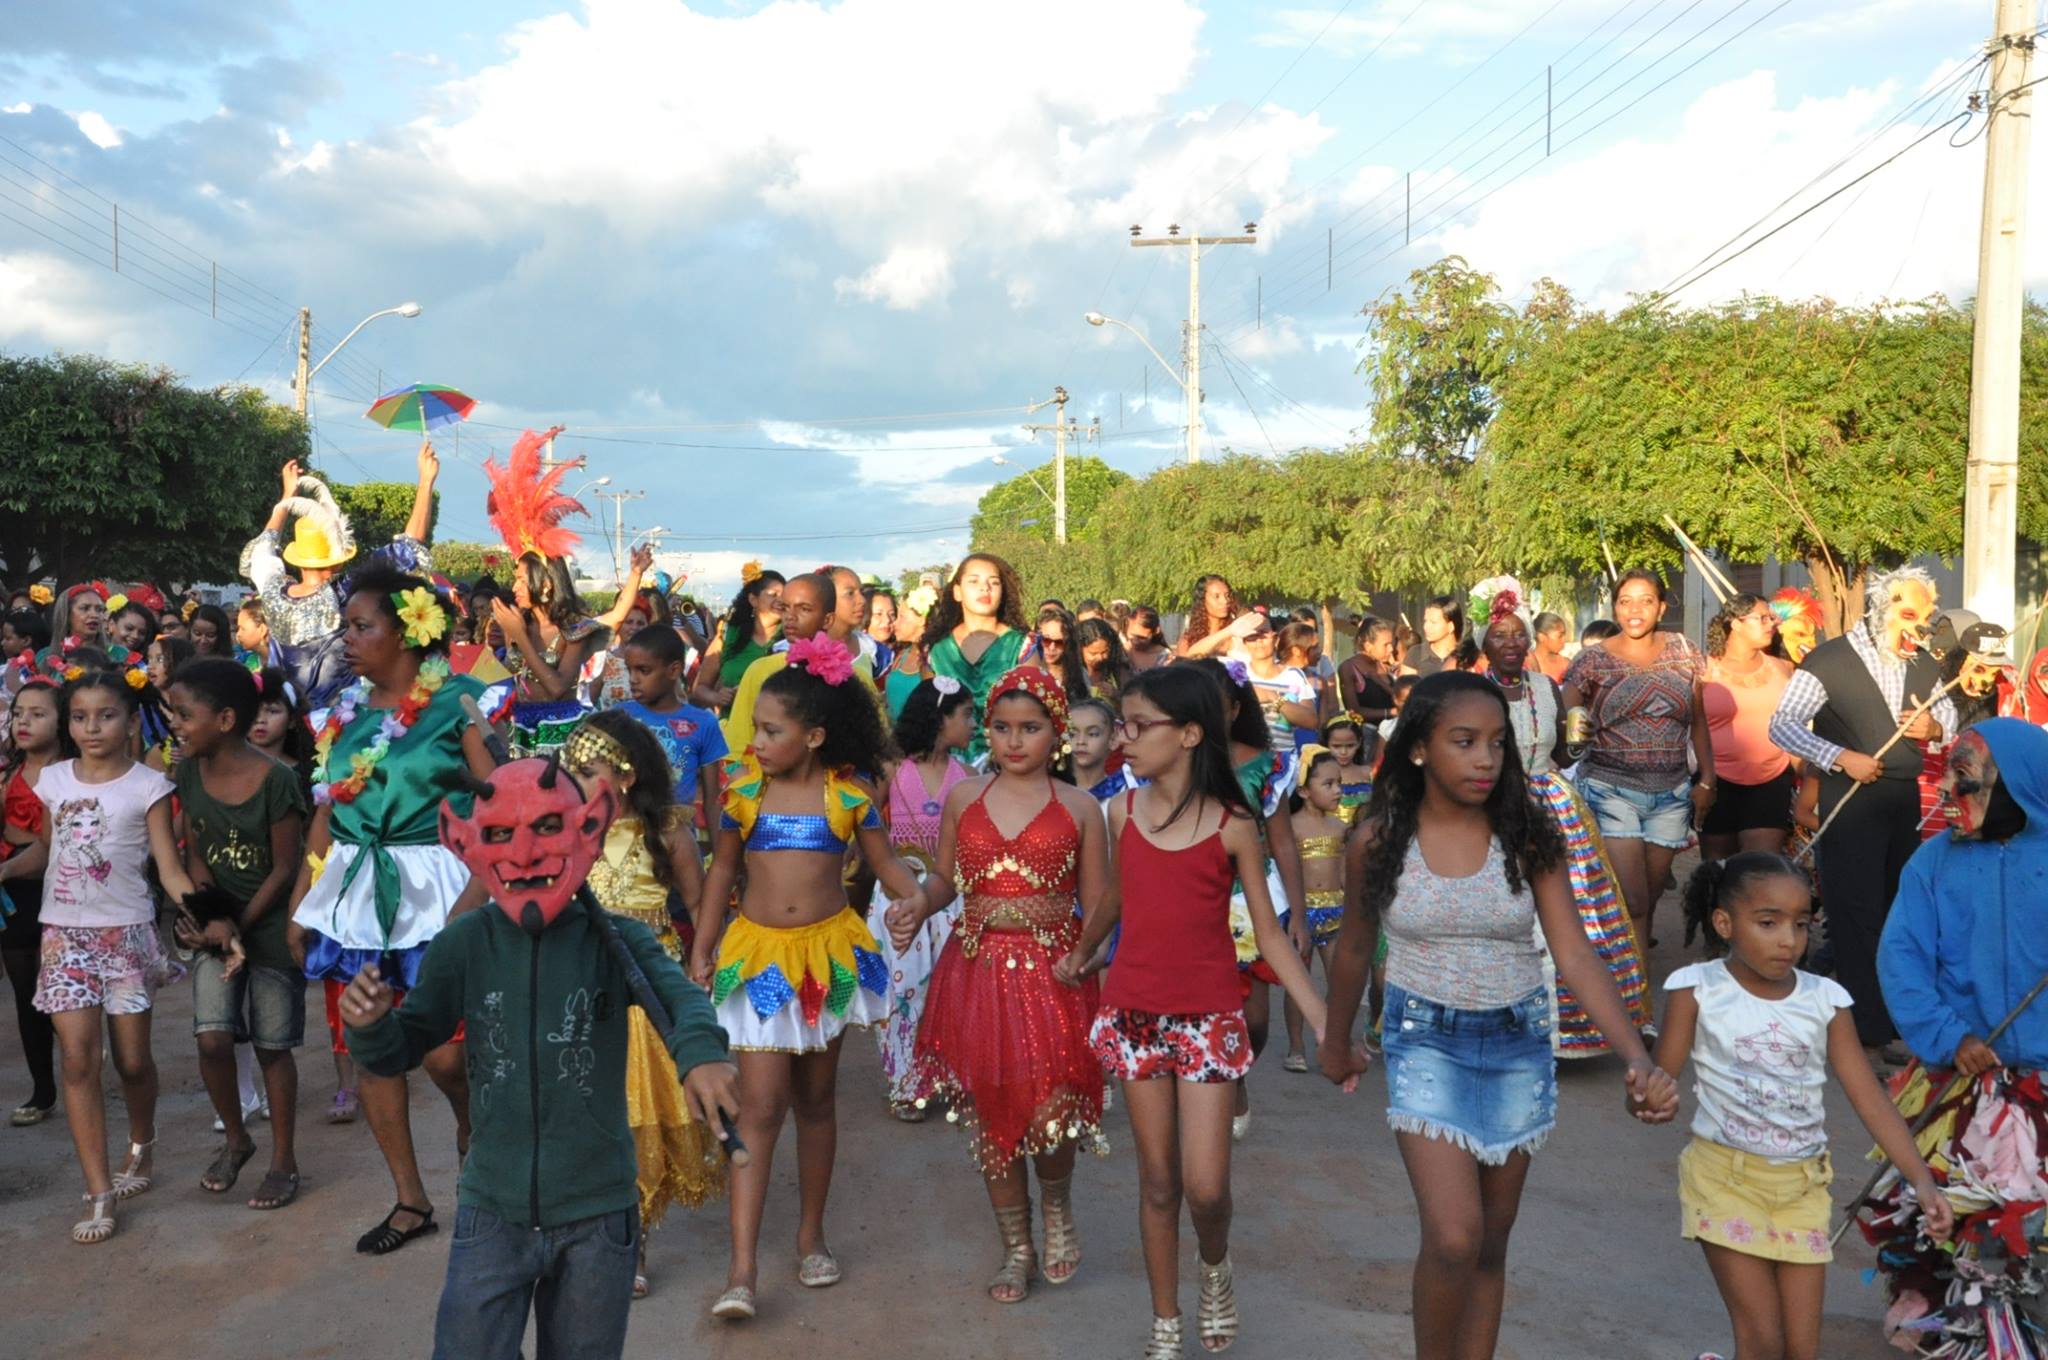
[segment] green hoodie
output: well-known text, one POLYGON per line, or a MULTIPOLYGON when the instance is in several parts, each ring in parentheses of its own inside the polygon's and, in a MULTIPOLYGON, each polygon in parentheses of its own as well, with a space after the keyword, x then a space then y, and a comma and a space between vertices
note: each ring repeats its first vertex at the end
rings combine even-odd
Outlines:
MULTIPOLYGON (((572 904, 539 938, 529 937, 494 904, 465 913, 445 927, 422 958, 417 984, 395 1009, 368 1027, 347 1029, 348 1048, 361 1067, 382 1077, 403 1075, 465 1024, 472 1135, 457 1198, 523 1228, 555 1227, 637 1204, 635 1149, 626 1113, 627 1010, 631 1001, 624 974, 584 911, 572 904)), ((633 955, 676 1022, 668 1044, 679 1074, 705 1063, 729 1060, 726 1038, 708 999, 661 950, 652 933, 636 921, 613 918, 633 955)))

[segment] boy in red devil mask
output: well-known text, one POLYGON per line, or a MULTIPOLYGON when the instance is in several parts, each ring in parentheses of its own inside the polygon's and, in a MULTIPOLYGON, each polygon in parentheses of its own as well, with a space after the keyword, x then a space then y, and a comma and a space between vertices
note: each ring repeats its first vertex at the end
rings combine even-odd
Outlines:
MULTIPOLYGON (((473 1135, 459 1183, 457 1223, 435 1329, 436 1360, 511 1360, 519 1355, 530 1304, 536 1318, 539 1360, 616 1358, 623 1350, 639 1234, 635 1152, 626 1112, 627 980, 591 916, 572 902, 599 852, 617 806, 607 786, 589 796, 552 760, 527 759, 500 766, 466 820, 441 807, 441 839, 488 888, 494 906, 455 918, 427 950, 415 986, 394 1011, 391 989, 372 965, 357 975, 340 1000, 350 1050, 359 1065, 379 1075, 402 1075, 467 1022, 473 1135)), ((720 1112, 737 1113, 737 1075, 711 1004, 638 922, 622 919, 615 926, 674 1021, 667 1038, 693 1116, 716 1129, 720 1112)))

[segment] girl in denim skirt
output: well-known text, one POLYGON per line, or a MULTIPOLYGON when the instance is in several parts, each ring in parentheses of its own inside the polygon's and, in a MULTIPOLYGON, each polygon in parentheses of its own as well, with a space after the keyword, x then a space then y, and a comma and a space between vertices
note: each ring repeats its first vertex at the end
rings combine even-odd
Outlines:
POLYGON ((1629 1107, 1644 1122, 1668 1122, 1679 1104, 1675 1082, 1652 1065, 1607 971, 1584 934, 1567 885, 1560 833, 1530 798, 1504 698, 1486 677, 1443 671, 1416 684, 1393 735, 1363 823, 1346 849, 1346 915, 1330 966, 1329 1017, 1320 1052, 1324 1075, 1341 1083, 1362 1069, 1348 1039, 1379 933, 1388 936, 1384 1038, 1389 1113, 1421 1215, 1422 1242, 1412 1290, 1417 1360, 1492 1355, 1500 1325, 1507 1243, 1532 1155, 1556 1124, 1556 1084, 1543 972, 1533 930, 1539 920, 1559 973, 1625 1062, 1629 1107))

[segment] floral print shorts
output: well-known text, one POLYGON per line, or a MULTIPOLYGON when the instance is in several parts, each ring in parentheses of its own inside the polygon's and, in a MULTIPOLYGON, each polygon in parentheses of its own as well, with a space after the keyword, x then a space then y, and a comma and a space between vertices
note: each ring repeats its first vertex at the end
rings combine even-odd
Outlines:
POLYGON ((1226 1083, 1242 1078, 1252 1065, 1253 1055, 1243 1011, 1165 1015, 1106 1007, 1098 1012, 1089 1033, 1090 1047, 1107 1074, 1121 1081, 1137 1081, 1168 1077, 1199 1083, 1226 1083))
POLYGON ((154 990, 181 975, 183 970, 167 957, 153 921, 114 927, 80 927, 46 924, 42 928, 40 966, 33 1004, 39 1010, 51 1014, 96 1007, 111 1015, 138 1014, 151 1010, 154 990))
POLYGON ((1802 1161, 1774 1162, 1695 1136, 1678 1160, 1682 1236, 1751 1256, 1794 1263, 1826 1263, 1833 1257, 1829 1234, 1833 1172, 1827 1152, 1802 1161))

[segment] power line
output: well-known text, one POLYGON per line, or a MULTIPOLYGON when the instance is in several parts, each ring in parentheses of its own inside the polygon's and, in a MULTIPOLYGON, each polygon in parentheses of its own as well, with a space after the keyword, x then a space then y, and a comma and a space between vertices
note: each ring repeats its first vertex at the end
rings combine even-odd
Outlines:
POLYGON ((1244 390, 1228 357, 1220 347, 1215 347, 1218 358, 1241 399, 1259 427, 1262 436, 1268 444, 1269 451, 1277 461, 1280 455, 1256 408, 1244 390))

